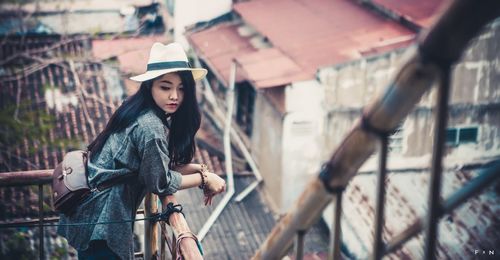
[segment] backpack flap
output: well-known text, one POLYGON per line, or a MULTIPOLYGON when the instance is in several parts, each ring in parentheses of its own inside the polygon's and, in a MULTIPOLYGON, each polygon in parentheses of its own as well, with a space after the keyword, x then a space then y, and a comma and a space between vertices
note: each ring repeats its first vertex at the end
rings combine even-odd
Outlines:
POLYGON ((84 151, 78 150, 67 153, 64 157, 62 164, 62 172, 64 184, 70 191, 74 191, 82 189, 89 189, 87 178, 86 170, 87 164, 87 153, 84 151))

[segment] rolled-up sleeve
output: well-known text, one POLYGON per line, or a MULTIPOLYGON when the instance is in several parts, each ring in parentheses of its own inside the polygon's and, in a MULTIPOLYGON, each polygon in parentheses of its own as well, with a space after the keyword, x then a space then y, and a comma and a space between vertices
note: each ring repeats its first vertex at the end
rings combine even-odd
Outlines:
POLYGON ((146 142, 143 148, 139 151, 141 159, 139 173, 139 177, 146 187, 147 191, 160 195, 166 195, 175 193, 181 186, 181 173, 169 169, 169 165, 168 146, 166 140, 158 138, 154 138, 146 142))

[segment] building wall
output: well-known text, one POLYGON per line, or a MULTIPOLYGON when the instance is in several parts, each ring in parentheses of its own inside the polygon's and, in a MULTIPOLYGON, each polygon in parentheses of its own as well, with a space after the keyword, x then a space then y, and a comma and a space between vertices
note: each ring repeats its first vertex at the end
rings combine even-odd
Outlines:
MULTIPOLYGON (((173 7, 174 11, 174 19, 169 21, 174 23, 174 40, 181 43, 186 50, 190 47, 184 35, 185 31, 185 27, 194 24, 198 22, 207 21, 215 18, 231 11, 232 4, 232 0, 213 0, 209 1, 199 0, 176 0, 173 7)), ((169 28, 173 28, 170 25, 169 28)))
MULTIPOLYGON (((500 87, 500 36, 500 19, 484 31, 477 39, 473 41, 460 62, 454 68, 452 78, 452 86, 450 104, 449 127, 478 127, 478 143, 468 145, 475 149, 488 153, 500 152, 500 144, 495 140, 500 140, 500 87)), ((397 50, 389 53, 323 69, 318 72, 318 77, 321 83, 325 85, 326 107, 327 111, 325 141, 328 150, 333 150, 351 128, 355 119, 359 118, 361 109, 370 100, 381 92, 392 79, 405 58, 405 50, 397 50)), ((403 156, 420 156, 430 153, 432 148, 432 134, 434 123, 434 112, 432 108, 436 95, 436 87, 422 98, 417 109, 413 110, 406 120, 402 124, 403 132, 402 147, 401 152, 403 156)), ((455 146, 450 146, 448 150, 452 153, 455 146)))
POLYGON ((282 115, 270 101, 263 91, 257 91, 255 101, 254 119, 251 140, 251 152, 259 168, 265 183, 264 187, 267 191, 276 207, 282 204, 282 186, 282 177, 282 138, 283 120, 282 115))
POLYGON ((282 202, 280 208, 281 212, 287 212, 302 192, 309 180, 317 175, 321 166, 324 149, 322 149, 323 143, 323 139, 322 135, 324 126, 324 101, 323 87, 315 80, 310 81, 296 82, 286 87, 285 92, 285 100, 286 114, 283 121, 282 150, 282 192, 281 190, 282 202))
POLYGON ((322 134, 324 126, 324 89, 316 80, 297 82, 285 87, 276 87, 271 90, 259 90, 256 97, 254 115, 254 124, 251 137, 252 147, 252 153, 259 166, 265 182, 264 187, 270 195, 279 213, 285 213, 305 188, 308 179, 313 178, 319 171, 324 150, 318 148, 323 146, 323 139, 322 134))
MULTIPOLYGON (((443 193, 449 193, 464 184, 454 179, 464 171, 454 172, 464 164, 473 162, 482 157, 500 156, 500 19, 484 30, 478 38, 472 42, 460 61, 453 69, 448 125, 448 129, 468 127, 478 127, 477 142, 454 144, 448 144, 445 165, 452 170, 444 174, 443 193)), ((318 79, 325 87, 325 93, 327 114, 325 125, 325 145, 327 150, 332 151, 340 144, 361 114, 362 107, 385 88, 392 79, 405 58, 405 51, 396 50, 389 53, 322 69, 318 73, 318 79)), ((357 174, 349 184, 344 194, 342 229, 345 242, 350 250, 357 254, 358 258, 366 258, 371 249, 371 239, 365 239, 373 233, 374 201, 376 183, 374 174, 357 174), (363 178, 368 178, 372 181, 361 184, 363 178)), ((418 105, 402 123, 402 143, 401 156, 414 157, 402 161, 391 154, 387 165, 407 169, 417 165, 424 168, 428 167, 431 153, 435 113, 433 106, 437 93, 435 88, 422 98, 418 105)), ((488 215, 481 221, 460 209, 478 208, 478 216, 482 216, 492 209, 496 209, 499 205, 491 202, 499 195, 488 191, 481 196, 484 201, 472 200, 453 213, 454 223, 442 222, 450 227, 441 230, 439 258, 453 259, 474 252, 461 245, 463 239, 474 248, 474 236, 489 237, 485 240, 498 240, 495 236, 481 236, 483 228, 495 228, 494 217, 488 215), (458 235, 454 231, 464 228, 458 235)), ((389 174, 386 204, 386 215, 392 219, 386 222, 386 228, 393 223, 408 225, 416 216, 426 213, 426 194, 428 187, 428 170, 422 170, 422 174, 406 172, 397 175, 393 173, 389 174), (418 202, 420 205, 418 214, 401 214, 402 210, 418 202), (412 194, 410 198, 404 198, 405 194, 412 194), (411 192, 411 188, 416 188, 417 192, 411 192), (395 221, 399 216, 404 219, 395 221), (421 181, 414 180, 421 177, 421 181)), ((395 259, 408 258, 422 258, 421 246, 414 244, 414 238, 397 253, 407 255, 393 255, 395 259)), ((333 210, 331 204, 323 211, 323 217, 328 225, 332 228, 333 210)), ((372 164, 378 158, 374 157, 362 167, 372 164)), ((487 242, 483 242, 487 248, 487 242)))

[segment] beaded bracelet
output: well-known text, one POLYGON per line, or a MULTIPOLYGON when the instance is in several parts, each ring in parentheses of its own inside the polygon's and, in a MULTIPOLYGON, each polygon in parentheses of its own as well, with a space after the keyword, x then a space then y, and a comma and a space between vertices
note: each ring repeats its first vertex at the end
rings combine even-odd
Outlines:
POLYGON ((207 184, 208 177, 207 174, 208 170, 208 166, 207 165, 202 163, 201 166, 201 170, 199 171, 201 178, 201 183, 198 187, 203 190, 204 190, 207 184))

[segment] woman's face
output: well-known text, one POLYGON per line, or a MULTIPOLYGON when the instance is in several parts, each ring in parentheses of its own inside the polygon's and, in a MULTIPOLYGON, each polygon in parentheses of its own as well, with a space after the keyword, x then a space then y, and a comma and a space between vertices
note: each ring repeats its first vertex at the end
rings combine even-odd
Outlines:
POLYGON ((184 96, 184 87, 181 80, 180 76, 176 73, 168 73, 153 82, 152 90, 152 96, 156 104, 163 110, 168 114, 172 114, 177 111, 181 104, 183 100, 184 96))

